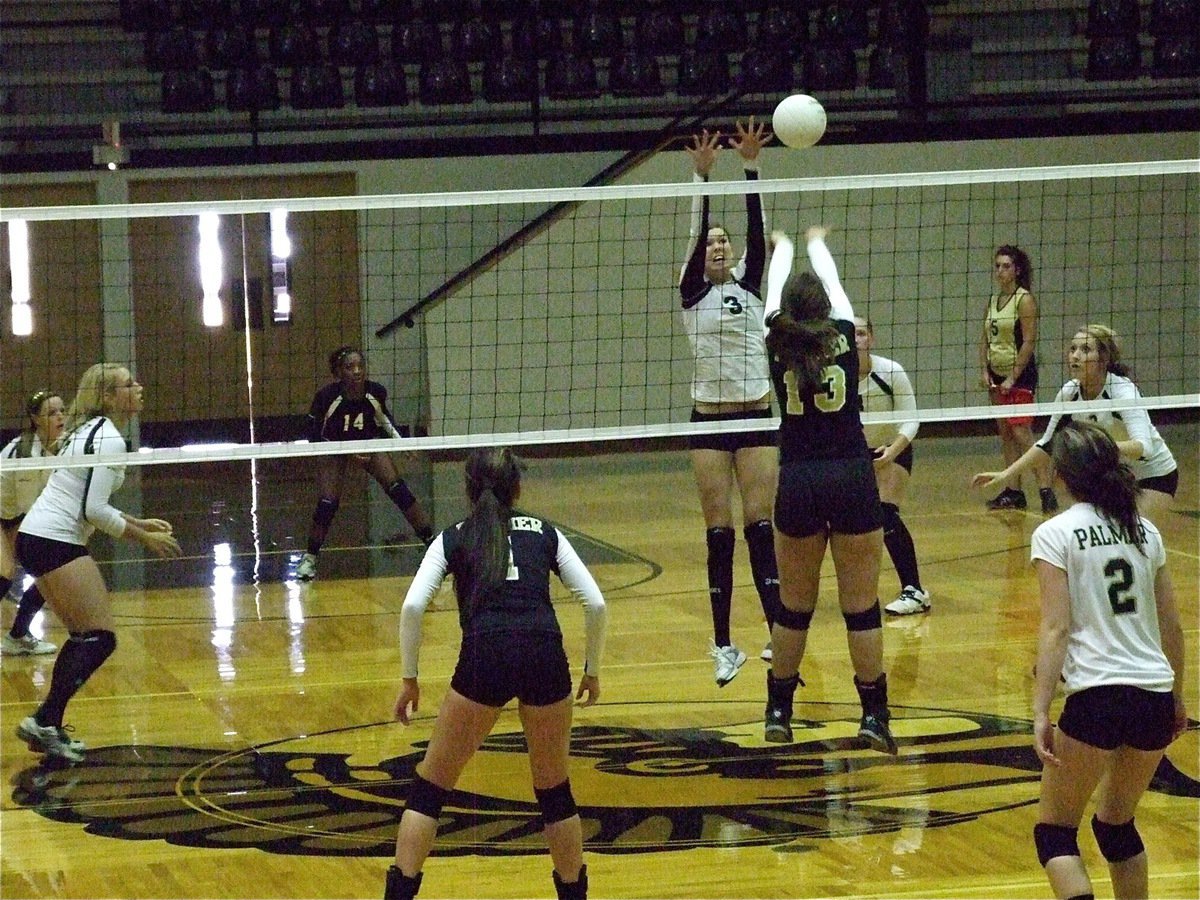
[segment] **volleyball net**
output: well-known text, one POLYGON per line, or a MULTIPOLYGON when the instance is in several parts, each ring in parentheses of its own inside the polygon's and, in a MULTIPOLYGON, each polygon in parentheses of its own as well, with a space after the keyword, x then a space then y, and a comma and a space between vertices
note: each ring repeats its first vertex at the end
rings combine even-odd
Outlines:
POLYGON ((656 439, 747 426, 689 422, 694 357, 681 320, 678 281, 687 246, 693 197, 711 196, 711 222, 727 228, 739 255, 747 239, 745 192, 760 194, 768 228, 790 232, 803 261, 803 233, 811 224, 829 226, 829 245, 857 314, 872 320, 878 353, 900 362, 914 384, 920 422, 975 422, 996 417, 980 384, 979 349, 997 246, 1016 243, 1030 255, 1040 316, 1037 342, 1040 382, 1035 404, 1011 410, 1046 415, 1067 375, 1063 352, 1072 335, 1088 322, 1112 326, 1148 409, 1200 406, 1200 166, 1194 160, 821 178, 638 184, 548 190, 366 196, 339 195, 345 184, 229 182, 200 199, 186 183, 145 187, 122 206, 11 206, 0 213, 7 230, 0 255, 14 317, 4 317, 3 423, 17 429, 25 396, 51 386, 69 402, 82 371, 99 360, 128 364, 146 388, 135 464, 284 457, 353 451, 454 449, 486 444, 589 444, 624 439, 656 439), (315 391, 332 379, 327 356, 342 344, 363 349, 370 379, 383 383, 404 441, 304 444, 303 419, 315 391), (27 335, 12 335, 12 323, 32 325, 27 335))

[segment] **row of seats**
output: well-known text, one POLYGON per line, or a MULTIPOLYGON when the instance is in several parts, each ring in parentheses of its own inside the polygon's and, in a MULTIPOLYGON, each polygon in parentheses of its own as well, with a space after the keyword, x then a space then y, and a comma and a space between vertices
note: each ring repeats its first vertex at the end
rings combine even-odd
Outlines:
MULTIPOLYGON (((570 21, 548 15, 505 22, 479 14, 445 25, 424 17, 398 17, 385 27, 364 18, 347 17, 322 27, 302 18, 267 27, 268 60, 278 65, 299 65, 327 59, 339 65, 357 65, 381 59, 384 35, 390 35, 391 57, 401 62, 417 62, 452 53, 469 62, 481 62, 508 54, 549 58, 566 48, 592 57, 609 57, 629 48, 655 55, 676 55, 688 48, 738 53, 749 47, 788 51, 812 43, 836 43, 860 50, 872 43, 903 44, 923 23, 921 4, 912 0, 887 0, 871 17, 862 3, 831 3, 811 19, 802 4, 776 3, 751 16, 720 6, 711 7, 691 24, 677 12, 655 6, 624 22, 614 13, 591 12, 570 21)), ((225 16, 209 20, 218 23, 204 30, 202 42, 193 23, 161 18, 146 34, 146 64, 157 70, 194 67, 204 55, 210 67, 227 68, 255 61, 258 53, 257 27, 252 21, 225 16)))
POLYGON ((1144 23, 1139 0, 1090 0, 1086 25, 1088 41, 1087 78, 1094 80, 1119 80, 1140 77, 1143 73, 1142 35, 1144 30, 1153 40, 1150 74, 1160 78, 1188 78, 1200 76, 1200 0, 1153 0, 1148 21, 1144 23))
MULTIPOLYGON (((363 107, 406 105, 415 96, 425 105, 472 103, 478 96, 488 102, 524 102, 538 93, 551 100, 593 99, 605 93, 620 98, 665 96, 669 88, 680 96, 715 96, 736 88, 745 93, 788 93, 800 87, 819 92, 856 89, 859 79, 857 54, 845 47, 810 47, 798 63, 788 54, 752 50, 740 56, 736 78, 727 53, 688 51, 680 59, 678 66, 666 73, 655 57, 628 52, 597 65, 592 58, 563 54, 542 68, 529 58, 509 56, 485 64, 475 81, 466 63, 451 56, 423 63, 415 75, 416 91, 410 91, 406 68, 389 59, 356 66, 353 78, 355 105, 363 107), (675 74, 670 84, 664 74, 675 74)), ((236 111, 267 111, 281 108, 280 74, 271 64, 231 69, 224 78, 226 108, 236 111)), ((340 68, 327 63, 292 67, 289 79, 289 104, 293 109, 342 108, 347 100, 340 68)), ((209 112, 217 107, 215 79, 207 69, 171 69, 162 74, 164 112, 209 112)), ((895 75, 907 62, 893 48, 879 47, 871 54, 867 80, 869 88, 888 89, 895 86, 895 75)))

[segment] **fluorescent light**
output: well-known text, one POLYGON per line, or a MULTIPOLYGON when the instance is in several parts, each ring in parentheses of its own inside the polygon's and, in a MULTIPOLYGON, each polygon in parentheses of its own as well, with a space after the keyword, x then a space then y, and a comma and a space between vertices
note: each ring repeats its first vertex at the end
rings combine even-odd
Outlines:
POLYGON ((199 259, 202 289, 203 293, 202 308, 203 323, 209 327, 218 327, 223 324, 224 318, 219 292, 223 281, 223 257, 219 241, 220 220, 218 214, 212 212, 199 214, 199 259))

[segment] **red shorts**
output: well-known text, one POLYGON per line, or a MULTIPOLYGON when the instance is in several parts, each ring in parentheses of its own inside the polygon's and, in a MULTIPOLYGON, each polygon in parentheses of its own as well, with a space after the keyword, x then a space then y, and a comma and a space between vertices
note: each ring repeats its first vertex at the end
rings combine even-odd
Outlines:
MULTIPOLYGON (((1013 405, 1033 403, 1034 399, 1033 392, 1027 388, 1013 387, 1006 394, 997 389, 990 392, 995 405, 1013 405)), ((1032 425, 1033 416, 1028 415, 1002 419, 1005 423, 1013 427, 1032 425)))

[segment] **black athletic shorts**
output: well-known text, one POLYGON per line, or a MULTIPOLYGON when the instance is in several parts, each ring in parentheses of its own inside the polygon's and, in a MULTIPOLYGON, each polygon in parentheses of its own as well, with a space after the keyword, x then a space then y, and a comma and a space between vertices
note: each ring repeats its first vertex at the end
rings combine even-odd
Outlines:
POLYGON ((1176 469, 1166 475, 1151 477, 1138 480, 1137 486, 1142 489, 1154 490, 1174 497, 1177 491, 1179 478, 1178 470, 1176 469))
POLYGON ((862 457, 798 461, 785 464, 781 467, 774 509, 774 520, 777 528, 789 537, 800 538, 811 536, 827 529, 834 533, 851 535, 868 533, 882 527, 882 514, 877 484, 870 456, 862 457))
POLYGON ((1091 746, 1106 750, 1124 746, 1146 751, 1164 749, 1171 741, 1174 730, 1174 701, 1172 692, 1152 691, 1129 685, 1103 685, 1079 691, 1067 697, 1057 728, 1065 734, 1091 746))
MULTIPOLYGON (((750 447, 774 447, 778 445, 778 430, 773 428, 764 430, 694 434, 689 436, 689 450, 708 449, 731 453, 735 453, 740 449, 750 447)), ((752 419, 772 419, 772 413, 769 409, 729 413, 702 413, 692 409, 690 422, 719 422, 752 419)))
POLYGON ((464 636, 458 661, 451 682, 451 687, 464 697, 486 706, 503 707, 515 697, 522 703, 534 706, 550 705, 570 696, 572 691, 571 675, 561 636, 549 632, 508 631, 464 636))
POLYGON ((80 545, 42 537, 18 531, 15 548, 18 561, 27 572, 37 578, 55 570, 78 558, 88 555, 87 547, 80 545))

